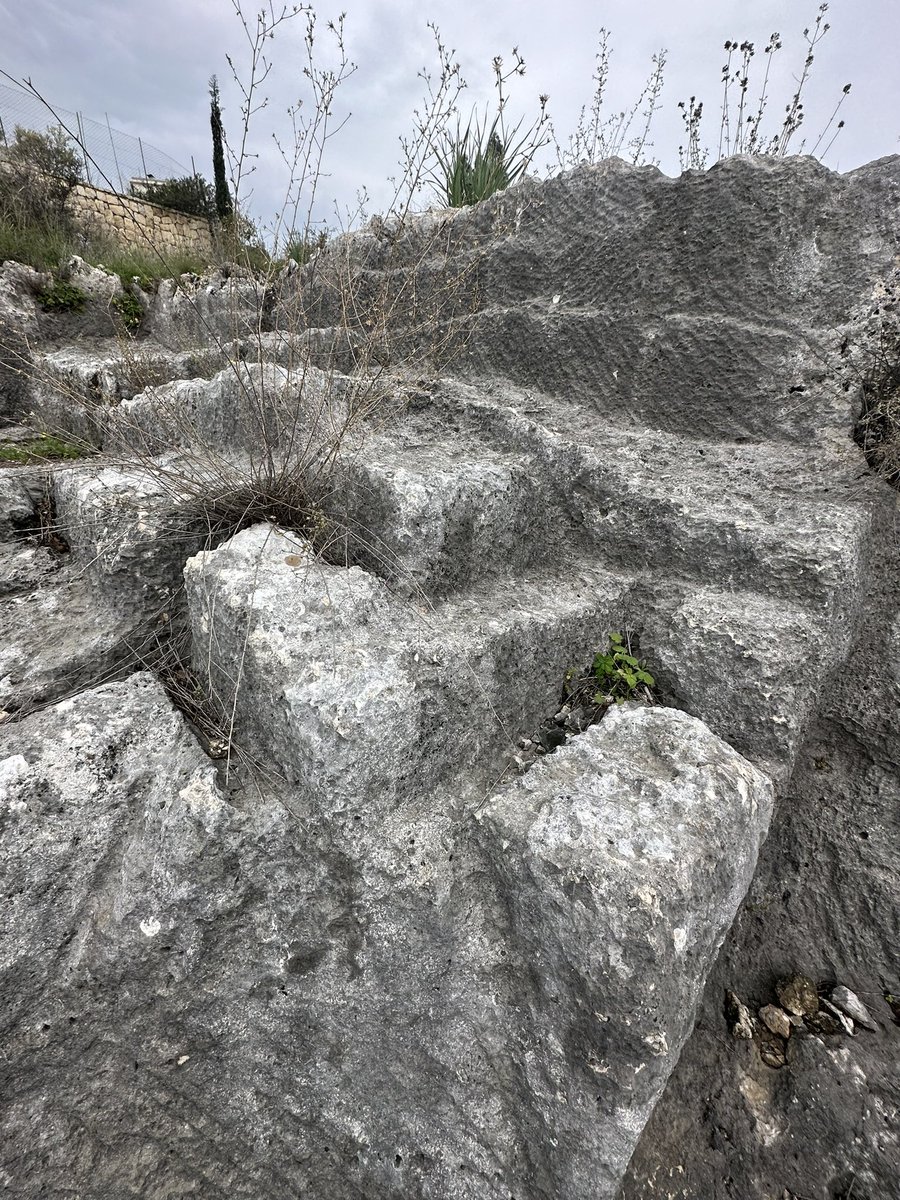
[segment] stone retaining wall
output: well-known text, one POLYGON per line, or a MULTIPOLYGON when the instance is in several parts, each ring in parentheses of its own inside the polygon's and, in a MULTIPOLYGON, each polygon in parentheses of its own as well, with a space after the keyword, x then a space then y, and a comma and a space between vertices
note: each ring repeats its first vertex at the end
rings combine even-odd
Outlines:
POLYGON ((144 200, 120 195, 85 184, 77 184, 67 202, 71 214, 79 223, 127 248, 147 250, 151 245, 160 251, 190 253, 205 257, 214 254, 213 235, 207 219, 178 212, 144 200))

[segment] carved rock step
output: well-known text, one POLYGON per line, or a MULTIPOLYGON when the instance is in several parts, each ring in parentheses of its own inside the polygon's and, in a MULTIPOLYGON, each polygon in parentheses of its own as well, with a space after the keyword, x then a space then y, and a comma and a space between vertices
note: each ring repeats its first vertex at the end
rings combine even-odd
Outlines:
POLYGON ((97 447, 104 445, 110 412, 121 402, 151 387, 176 379, 187 379, 210 375, 223 366, 220 351, 199 349, 176 352, 148 342, 126 341, 103 343, 87 349, 75 346, 35 354, 28 385, 28 402, 31 418, 37 427, 63 437, 73 438, 97 447))
POLYGON ((802 449, 771 441, 753 443, 719 442, 665 434, 636 424, 618 425, 584 404, 503 387, 492 392, 453 384, 447 391, 447 419, 455 418, 467 432, 473 426, 485 441, 529 456, 531 476, 548 492, 556 493, 572 525, 607 562, 666 576, 698 579, 731 589, 767 592, 845 618, 857 592, 870 538, 875 488, 860 484, 859 455, 847 436, 802 449))
POLYGON ((98 683, 127 655, 126 643, 136 629, 113 612, 104 595, 97 595, 76 566, 74 570, 55 522, 51 525, 49 472, 26 466, 0 471, 0 711, 17 714, 98 683))
POLYGON ((301 370, 247 363, 208 379, 175 381, 122 401, 109 415, 109 442, 144 459, 148 477, 157 474, 171 491, 181 469, 191 492, 212 497, 243 480, 249 490, 265 488, 267 472, 305 478, 335 523, 348 561, 365 564, 404 591, 442 595, 487 572, 525 569, 530 562, 549 560, 563 544, 626 573, 693 579, 739 591, 768 593, 823 612, 839 625, 846 622, 856 602, 870 534, 871 506, 865 490, 846 478, 859 462, 841 445, 798 450, 783 444, 729 445, 610 425, 582 405, 506 390, 494 396, 455 384, 429 411, 396 421, 378 435, 349 419, 355 384, 308 365, 301 370), (180 469, 147 461, 165 450, 184 455, 180 469))
POLYGON ((720 589, 713 586, 667 589, 663 583, 646 595, 640 628, 641 646, 668 701, 707 722, 717 734, 775 778, 786 778, 830 670, 849 653, 853 637, 852 627, 837 625, 818 612, 764 595, 720 589))
POLYGON ((31 467, 0 469, 0 597, 29 592, 54 576, 60 566, 59 556, 46 543, 44 524, 46 520, 44 509, 50 490, 48 472, 31 467))
MULTIPOLYGON (((440 406, 429 426, 427 413, 371 438, 338 462, 326 504, 344 537, 347 560, 370 567, 411 603, 455 596, 462 606, 467 587, 504 590, 504 579, 553 562, 555 577, 547 595, 564 592, 573 562, 595 561, 623 577, 643 579, 641 604, 632 607, 632 625, 670 697, 777 775, 788 769, 810 705, 826 673, 847 651, 866 560, 872 506, 864 489, 850 495, 839 475, 827 500, 814 466, 805 466, 785 447, 709 448, 692 458, 685 443, 666 447, 657 434, 635 432, 623 448, 616 430, 576 429, 578 442, 561 432, 554 407, 542 419, 477 399, 465 403, 461 429, 440 406), (788 485, 802 471, 812 493, 787 496, 788 485), (567 562, 555 549, 562 532, 567 562)), ((203 491, 213 497, 224 473, 253 475, 249 459, 218 459, 219 474, 203 479, 201 457, 189 453, 182 459, 159 459, 132 472, 92 466, 64 473, 58 481, 59 508, 72 532, 73 557, 118 608, 153 619, 180 589, 183 559, 208 544, 212 529, 204 514, 203 491), (194 472, 198 496, 173 496, 179 476, 189 483, 194 472)), ((234 396, 227 378, 200 386, 205 405, 220 393, 234 396)), ((582 666, 604 642, 612 626, 598 630, 597 643, 561 666, 582 666)), ((215 415, 241 436, 237 409, 225 416, 215 415)))
POLYGON ((836 628, 826 614, 758 594, 616 575, 582 564, 563 574, 538 570, 506 577, 495 575, 435 603, 399 596, 373 575, 312 560, 303 540, 260 525, 189 561, 185 570, 196 669, 210 675, 224 712, 243 714, 236 736, 304 782, 310 791, 358 801, 367 793, 395 802, 426 759, 442 773, 493 760, 517 735, 531 733, 559 699, 566 669, 585 667, 614 630, 626 627, 639 634, 641 647, 666 698, 705 721, 743 753, 779 777, 790 769, 805 723, 827 673, 848 650, 849 630, 836 628))
POLYGON ((438 604, 417 603, 393 595, 383 582, 355 567, 348 570, 315 561, 302 541, 270 526, 256 526, 237 535, 222 547, 189 560, 185 568, 195 667, 210 677, 225 714, 235 713, 237 741, 299 782, 316 804, 365 810, 388 808, 466 768, 496 772, 499 752, 514 745, 515 736, 529 732, 558 704, 566 669, 589 661, 612 629, 621 627, 633 580, 585 567, 563 579, 547 573, 491 581, 438 604))
POLYGON ((110 413, 105 446, 126 455, 146 457, 185 450, 195 455, 198 471, 205 468, 214 486, 218 459, 241 451, 257 459, 257 469, 264 474, 270 458, 275 471, 307 467, 315 462, 317 454, 339 443, 348 424, 352 390, 350 381, 307 364, 292 369, 271 362, 259 363, 238 361, 230 364, 210 379, 179 380, 150 389, 122 403, 110 413))
MULTIPOLYGON (((593 556, 613 569, 658 578, 695 580, 728 590, 757 592, 793 601, 843 627, 856 607, 870 539, 872 506, 864 488, 851 496, 838 480, 827 497, 782 489, 781 482, 811 469, 791 456, 769 457, 769 446, 712 450, 700 458, 695 446, 664 447, 658 436, 635 430, 623 446, 618 430, 595 433, 588 446, 494 405, 487 418, 510 434, 477 437, 474 430, 453 431, 407 423, 346 448, 324 472, 309 429, 295 455, 296 476, 323 490, 322 504, 333 523, 332 557, 367 566, 404 593, 445 594, 485 574, 525 569, 533 562, 557 561, 562 570, 565 556, 593 556)), ((244 485, 250 494, 265 468, 249 454, 251 422, 235 399, 234 381, 225 373, 211 383, 172 385, 170 417, 200 396, 219 426, 228 424, 235 442, 246 441, 242 454, 195 445, 179 456, 151 457, 133 468, 105 468, 96 462, 58 477, 58 505, 75 544, 86 544, 88 561, 96 560, 95 531, 107 526, 106 542, 148 516, 136 501, 130 516, 128 496, 153 497, 179 528, 179 509, 213 507, 222 491, 244 485)), ((314 431, 323 445, 339 414, 329 409, 314 431)), ((140 398, 140 420, 145 430, 161 417, 149 414, 140 398)), ((154 451, 162 434, 143 433, 154 451)))
POLYGON ((554 562, 563 576, 567 559, 577 554, 577 546, 566 545, 555 496, 544 488, 527 453, 502 451, 483 440, 402 425, 386 434, 367 437, 356 454, 341 463, 338 476, 325 504, 348 560, 389 581, 393 590, 405 595, 443 596, 486 576, 526 570, 533 565, 554 562))
POLYGON ((55 498, 59 526, 70 546, 72 571, 90 582, 102 600, 138 621, 164 610, 182 586, 182 570, 185 559, 208 543, 211 532, 210 519, 200 486, 192 481, 192 463, 181 464, 174 455, 151 462, 122 467, 106 464, 100 459, 56 475, 55 498))
MULTIPOLYGON (((99 448, 107 444, 117 406, 149 390, 180 381, 210 379, 220 371, 262 362, 282 367, 290 375, 300 375, 311 363, 322 371, 352 371, 361 352, 354 349, 358 340, 347 330, 319 329, 299 332, 270 332, 236 341, 228 340, 175 350, 152 340, 102 340, 85 348, 77 345, 32 354, 26 397, 22 402, 36 426, 59 436, 74 438, 99 448)), ((129 427, 126 422, 112 440, 119 443, 129 427)))
MULTIPOLYGON (((506 304, 480 312, 474 320, 461 371, 481 381, 494 375, 523 387, 577 396, 586 404, 599 400, 606 419, 626 425, 630 420, 654 430, 691 437, 700 430, 710 439, 736 437, 793 441, 799 424, 797 396, 790 391, 802 378, 794 359, 804 331, 798 322, 775 328, 714 312, 647 313, 639 321, 616 305, 601 309, 554 303, 550 295, 512 307, 506 304)), ((832 392, 827 403, 803 404, 803 428, 810 432, 816 420, 838 426, 850 420, 848 397, 832 392)))
MULTIPOLYGON (((857 603, 850 586, 830 606, 800 606, 771 595, 679 581, 660 573, 643 580, 637 597, 604 628, 597 626, 595 644, 575 647, 548 685, 537 721, 546 716, 568 667, 584 667, 612 630, 625 624, 640 634, 642 648, 668 697, 702 719, 746 754, 779 775, 792 759, 808 710, 827 671, 847 650, 851 627, 833 614, 839 601, 843 612, 857 603)), ((369 580, 384 602, 416 614, 423 637, 441 628, 447 614, 466 612, 469 595, 484 596, 485 612, 502 612, 505 593, 513 597, 542 542, 529 529, 541 519, 534 495, 527 495, 529 475, 516 458, 472 461, 453 478, 460 490, 454 494, 444 473, 417 457, 423 472, 411 483, 407 466, 391 471, 380 452, 375 465, 358 460, 354 469, 382 485, 381 506, 369 505, 370 526, 384 518, 384 536, 374 544, 398 547, 378 556, 379 573, 389 575, 388 588, 369 580), (438 593, 449 577, 441 573, 448 544, 459 551, 450 580, 458 590, 432 610, 423 585, 438 593), (492 490, 508 478, 518 479, 528 504, 508 508, 509 492, 492 490), (459 481, 486 486, 479 495, 464 492, 459 481), (509 578, 509 565, 519 569, 509 578)), ((177 504, 160 479, 109 468, 99 473, 91 469, 67 472, 59 478, 60 507, 72 546, 72 563, 125 618, 131 631, 178 607, 184 558, 207 545, 211 527, 193 503, 177 504)), ((579 567, 554 560, 554 573, 546 578, 546 603, 580 585, 579 567)), ((339 567, 309 565, 302 551, 303 568, 316 588, 348 574, 339 567)), ((276 618, 289 629, 294 619, 290 606, 276 618)), ((274 559, 280 570, 296 548, 274 559)), ((518 721, 514 732, 532 732, 518 721)), ((549 538, 542 551, 549 558, 549 538)))

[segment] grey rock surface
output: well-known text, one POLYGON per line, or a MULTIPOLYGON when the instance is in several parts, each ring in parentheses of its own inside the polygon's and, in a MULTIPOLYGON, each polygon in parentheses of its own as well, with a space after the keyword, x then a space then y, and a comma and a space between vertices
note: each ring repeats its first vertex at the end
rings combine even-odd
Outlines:
POLYGON ((90 446, 102 447, 107 439, 109 420, 118 405, 149 388, 177 379, 181 380, 212 374, 223 365, 224 350, 198 348, 174 353, 151 341, 122 339, 111 346, 103 342, 82 341, 45 351, 36 351, 26 393, 19 408, 38 427, 66 437, 79 439, 90 446))
POLYGON ((186 274, 175 280, 161 280, 149 304, 147 326, 154 340, 172 350, 213 346, 263 332, 268 329, 268 301, 265 290, 248 272, 237 267, 212 272, 202 277, 186 274))
POLYGON ((27 266, 12 262, 0 263, 0 421, 11 420, 22 407, 27 393, 27 380, 32 361, 31 347, 38 334, 39 323, 36 296, 47 278, 27 266))
POLYGON ((288 455, 287 462, 314 458, 321 444, 330 445, 349 420, 342 381, 304 362, 291 369, 274 364, 236 362, 214 375, 212 379, 180 380, 148 388, 135 397, 122 401, 110 416, 107 443, 113 450, 131 449, 147 457, 174 450, 189 449, 212 458, 232 450, 259 454, 266 447, 278 447, 277 459, 288 455))
POLYGON ((540 1155, 555 1177, 556 1196, 615 1196, 639 1131, 647 1119, 691 1029, 701 980, 749 884, 756 851, 768 827, 772 784, 693 718, 664 709, 614 708, 601 723, 531 770, 516 786, 489 800, 480 814, 479 839, 498 875, 516 958, 530 973, 530 984, 518 998, 528 1014, 531 1037, 525 1068, 532 1093, 545 1101, 544 1127, 552 1130, 551 1148, 540 1155), (584 1057, 581 1072, 572 1072, 573 1048, 584 1057))
POLYGON ((4 633, 0 646, 0 709, 24 714, 41 705, 67 697, 123 671, 133 671, 140 662, 142 649, 148 641, 148 632, 142 624, 134 624, 98 599, 84 580, 67 572, 59 563, 45 560, 39 576, 33 569, 20 580, 23 589, 0 597, 0 619, 4 633))
POLYGON ((569 576, 563 587, 544 572, 520 579, 498 607, 493 589, 474 590, 431 607, 394 596, 382 581, 360 569, 330 566, 319 561, 303 540, 266 525, 245 530, 216 551, 205 552, 185 564, 185 576, 195 668, 209 676, 229 733, 255 758, 275 764, 315 807, 329 811, 353 805, 380 812, 400 805, 409 794, 469 772, 469 783, 487 782, 504 768, 503 754, 514 736, 530 730, 554 707, 569 663, 589 658, 608 628, 621 624, 632 580, 595 570, 569 576))
POLYGON ((787 1192, 817 1200, 857 1194, 874 1200, 895 1195, 900 1154, 896 1123, 898 1016, 886 998, 898 996, 896 944, 898 932, 897 848, 900 843, 900 612, 898 608, 898 526, 888 516, 871 570, 869 601, 851 656, 824 687, 817 716, 808 728, 795 771, 780 800, 755 879, 711 977, 695 1031, 632 1162, 622 1196, 630 1200, 656 1200, 686 1189, 688 1195, 761 1199, 787 1192), (862 1000, 878 1028, 849 1038, 836 1020, 817 1033, 805 1028, 793 1032, 786 1066, 776 1071, 765 1065, 758 1044, 732 1041, 722 1018, 723 989, 734 988, 744 999, 771 1000, 776 980, 800 971, 829 996, 837 985, 849 988, 862 1000))
POLYGON ((629 1154, 688 1033, 705 972, 749 882, 773 798, 770 782, 696 720, 674 711, 623 708, 517 782, 489 796, 477 817, 457 793, 419 792, 384 818, 357 804, 311 826, 268 798, 237 807, 220 791, 215 773, 156 683, 141 674, 58 705, 1 734, 0 787, 11 921, 2 947, 4 1183, 78 1177, 85 1194, 255 1196, 301 1193, 313 1179, 318 1196, 457 1196, 613 1197, 629 1154))
POLYGON ((313 271, 289 270, 269 292, 235 271, 161 288, 131 349, 95 335, 71 347, 34 309, 29 280, 12 280, 14 330, 28 340, 32 376, 6 402, 12 419, 34 411, 105 448, 101 457, 52 474, 43 559, 21 534, 30 494, 15 482, 0 492, 0 526, 15 582, 0 602, 0 704, 13 869, 4 1167, 12 1194, 395 1198, 729 1197, 738 1200, 891 1196, 900 1165, 896 1135, 898 735, 897 495, 873 474, 853 436, 900 246, 900 158, 837 176, 811 160, 734 159, 676 180, 614 162, 513 188, 472 209, 377 223, 320 251, 313 271), (624 631, 655 677, 660 709, 615 708, 584 734, 559 725, 555 754, 517 753, 555 721, 568 671, 584 674, 613 631, 624 631), (841 987, 857 995, 877 1027, 848 1033, 829 999, 841 987), (784 1008, 778 983, 810 979, 802 1013, 784 1008), (751 1015, 778 1003, 787 1016, 772 1027, 751 1015), (775 792, 772 832, 753 868, 775 792))

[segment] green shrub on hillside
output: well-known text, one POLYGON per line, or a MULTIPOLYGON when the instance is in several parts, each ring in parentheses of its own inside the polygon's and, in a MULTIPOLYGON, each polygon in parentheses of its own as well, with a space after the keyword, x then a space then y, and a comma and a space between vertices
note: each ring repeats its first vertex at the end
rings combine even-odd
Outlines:
POLYGON ((132 185, 131 192, 136 197, 186 214, 211 219, 215 216, 215 203, 212 185, 200 175, 196 174, 185 178, 143 182, 138 185, 132 185))
POLYGON ((0 171, 0 219, 21 229, 29 225, 37 225, 46 229, 69 228, 65 207, 69 194, 82 178, 83 164, 62 128, 55 126, 42 133, 16 126, 13 143, 3 153, 3 167, 0 171))

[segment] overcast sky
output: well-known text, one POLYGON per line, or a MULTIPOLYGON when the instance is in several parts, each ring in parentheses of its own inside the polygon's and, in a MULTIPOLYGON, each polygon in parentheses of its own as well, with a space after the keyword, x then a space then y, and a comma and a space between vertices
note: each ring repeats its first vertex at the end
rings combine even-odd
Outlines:
MULTIPOLYGON (((515 45, 526 61, 526 75, 510 84, 510 109, 531 119, 544 92, 558 136, 564 141, 575 127, 580 106, 590 102, 598 29, 608 27, 612 52, 605 108, 610 114, 635 102, 659 50, 668 51, 660 111, 653 124, 651 154, 668 174, 678 174, 678 145, 685 140, 677 102, 695 95, 706 103, 704 141, 716 155, 725 39, 751 40, 756 47, 749 93, 756 95, 765 65, 764 47, 771 33, 780 32, 784 47, 774 58, 766 125, 775 132, 807 55, 802 29, 814 26, 816 1, 734 0, 630 0, 537 2, 533 0, 344 0, 347 53, 358 68, 335 97, 335 119, 348 122, 330 144, 318 216, 353 207, 357 191, 366 188, 374 211, 385 203, 400 154, 399 137, 412 131, 412 114, 423 98, 422 68, 439 69, 429 22, 435 22, 469 86, 464 94, 463 111, 491 97, 491 59, 499 53, 509 65, 515 45)), ((225 56, 245 80, 249 77, 248 46, 230 0, 0 0, 0 68, 16 79, 29 78, 49 101, 134 135, 212 178, 207 79, 217 73, 222 91, 225 127, 232 144, 240 138, 239 100, 225 56)), ((826 17, 832 28, 818 47, 805 97, 806 118, 802 133, 811 147, 848 82, 853 87, 840 114, 847 122, 825 162, 842 172, 900 150, 900 0, 832 0, 826 17)), ((252 204, 255 218, 270 221, 286 188, 271 133, 291 141, 286 111, 293 99, 308 98, 303 70, 303 19, 282 26, 266 47, 274 68, 263 89, 269 101, 251 131, 250 148, 259 154, 252 204)), ((326 22, 337 19, 342 7, 321 4, 315 50, 321 66, 333 61, 326 22)), ((247 0, 247 15, 252 27, 259 1, 247 0)))

